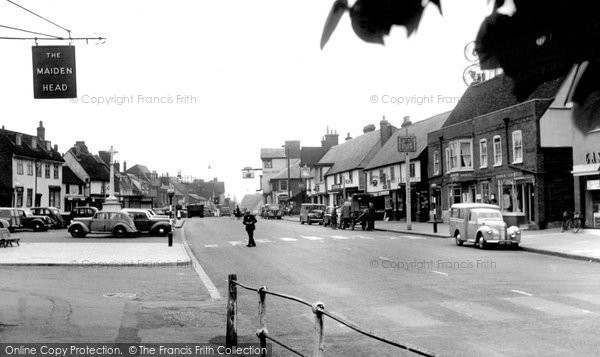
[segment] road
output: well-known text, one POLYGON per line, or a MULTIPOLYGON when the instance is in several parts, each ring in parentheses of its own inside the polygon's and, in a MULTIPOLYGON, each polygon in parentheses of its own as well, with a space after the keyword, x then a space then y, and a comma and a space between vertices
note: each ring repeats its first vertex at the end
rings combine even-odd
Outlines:
MULTIPOLYGON (((205 272, 216 286, 222 298, 214 301, 194 270, 189 267, 150 268, 118 267, 97 269, 77 267, 0 267, 0 341, 27 342, 223 342, 225 330, 227 274, 236 273, 240 282, 255 287, 265 285, 269 290, 294 295, 312 302, 321 300, 326 308, 367 329, 398 341, 442 355, 458 356, 595 355, 600 341, 597 331, 600 326, 600 265, 521 251, 495 249, 483 251, 470 247, 456 247, 452 240, 378 232, 332 230, 317 225, 307 226, 296 222, 259 220, 256 233, 257 248, 245 247, 246 236, 241 222, 224 217, 189 219, 184 226, 188 242, 205 272)), ((270 334, 312 356, 313 315, 308 307, 267 296, 267 324, 270 334)), ((367 338, 331 320, 325 319, 325 345, 328 356, 407 356, 411 354, 367 338)), ((257 293, 239 289, 238 298, 240 342, 256 341, 254 334, 258 328, 257 293)), ((24 241, 72 242, 64 230, 45 233, 18 233, 24 241)), ((292 355, 275 346, 275 356, 292 355)), ((79 239, 75 241, 106 241, 102 237, 79 239)))
MULTIPOLYGON (((333 230, 315 225, 309 226, 287 221, 259 220, 256 233, 257 248, 245 247, 245 233, 240 222, 226 218, 190 219, 185 226, 187 238, 204 269, 222 294, 227 291, 226 274, 236 273, 240 282, 255 287, 265 285, 270 290, 294 295, 310 301, 322 301, 327 309, 382 335, 443 355, 467 356, 536 355, 584 355, 597 353, 600 338, 596 332, 600 325, 600 265, 519 251, 496 249, 482 251, 471 247, 456 247, 452 240, 376 232, 333 230)), ((271 334, 311 355, 312 317, 311 309, 267 296, 268 328, 271 334)), ((329 355, 361 356, 372 355, 404 355, 396 349, 384 347, 330 320, 325 320, 326 348, 329 355)), ((252 339, 257 327, 257 293, 240 290, 238 306, 240 313, 239 335, 252 339)))

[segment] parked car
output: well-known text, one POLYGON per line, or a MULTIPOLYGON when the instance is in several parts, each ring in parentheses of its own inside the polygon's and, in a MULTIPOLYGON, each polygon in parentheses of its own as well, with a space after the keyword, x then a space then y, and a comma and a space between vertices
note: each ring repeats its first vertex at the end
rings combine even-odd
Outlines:
POLYGON ((52 228, 63 228, 67 226, 67 225, 62 216, 57 208, 53 207, 35 207, 31 208, 31 212, 35 215, 48 216, 53 220, 52 228))
POLYGON ((510 245, 517 248, 521 240, 521 232, 519 228, 515 226, 508 227, 504 221, 499 207, 495 205, 476 203, 461 203, 452 205, 450 210, 449 227, 449 234, 455 238, 455 243, 460 246, 465 242, 471 242, 476 245, 481 249, 485 249, 489 244, 510 245))
POLYGON ((98 210, 96 207, 74 207, 71 211, 69 215, 69 219, 68 224, 69 224, 76 218, 92 217, 98 210))
POLYGON ((220 210, 220 216, 231 216, 231 211, 229 207, 222 207, 218 210, 220 210))
POLYGON ((301 205, 300 214, 300 224, 308 223, 309 225, 317 221, 319 224, 323 224, 323 216, 326 206, 322 204, 316 204, 306 203, 301 205))
POLYGON ((20 216, 21 228, 31 229, 36 232, 43 231, 47 231, 53 225, 53 221, 50 217, 46 216, 39 215, 35 215, 29 210, 17 208, 16 210, 20 216))
POLYGON ((133 219, 136 230, 142 233, 149 233, 152 235, 164 236, 172 231, 172 221, 169 217, 156 215, 151 215, 146 209, 123 209, 122 212, 126 213, 133 219))
POLYGON ((0 224, 1 228, 8 228, 10 232, 14 232, 14 231, 22 226, 21 219, 20 215, 16 209, 12 208, 0 208, 0 224))
POLYGON ((90 233, 112 233, 115 237, 120 238, 124 237, 129 234, 133 234, 137 233, 134 221, 127 213, 121 212, 97 211, 93 217, 76 218, 68 227, 68 231, 72 236, 77 238, 84 237, 90 233))
MULTIPOLYGON (((327 206, 325 210, 323 216, 323 225, 326 226, 330 226, 332 223, 332 217, 333 209, 337 207, 334 206, 327 206)), ((336 211, 336 212, 339 218, 339 211, 336 211)))
POLYGON ((197 216, 202 218, 205 214, 205 210, 204 205, 198 204, 189 204, 188 206, 187 204, 187 209, 188 217, 191 218, 195 216, 197 216))

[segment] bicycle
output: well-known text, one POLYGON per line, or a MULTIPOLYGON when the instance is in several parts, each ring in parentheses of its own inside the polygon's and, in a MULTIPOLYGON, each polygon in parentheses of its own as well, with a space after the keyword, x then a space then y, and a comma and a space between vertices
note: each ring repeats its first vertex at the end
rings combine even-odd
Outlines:
POLYGON ((577 212, 572 213, 566 211, 563 215, 564 217, 562 225, 562 231, 572 231, 573 233, 577 233, 583 229, 583 225, 581 213, 577 212))

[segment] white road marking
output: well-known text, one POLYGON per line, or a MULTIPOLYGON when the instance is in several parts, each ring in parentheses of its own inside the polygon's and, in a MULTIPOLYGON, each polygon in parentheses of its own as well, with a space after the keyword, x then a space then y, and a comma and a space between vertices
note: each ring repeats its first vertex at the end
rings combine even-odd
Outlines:
POLYGON ((228 243, 233 246, 240 245, 244 245, 247 244, 241 241, 229 241, 228 243))
POLYGON ((523 291, 517 290, 511 290, 511 292, 515 292, 515 293, 531 297, 532 296, 534 295, 523 291))
POLYGON ((591 313, 590 311, 569 305, 548 300, 536 297, 524 296, 519 296, 521 297, 505 298, 504 299, 518 305, 533 309, 553 316, 562 317, 579 316, 591 313))
POLYGON ((296 241, 298 240, 294 238, 279 238, 280 240, 289 242, 296 241))
POLYGON ((203 246, 206 248, 215 248, 219 246, 216 244, 208 244, 203 246))
POLYGON ((450 274, 442 272, 433 270, 430 272, 446 276, 450 276, 448 275, 450 274))
POLYGON ((180 229, 183 245, 189 257, 192 262, 192 266, 200 278, 210 295, 212 300, 217 300, 221 299, 220 293, 200 264, 192 252, 186 237, 185 231, 182 227, 180 229))
POLYGON ((254 241, 261 243, 271 243, 272 241, 268 239, 257 239, 254 241))
POLYGON ((343 240, 350 239, 350 237, 341 236, 337 235, 333 235, 335 236, 330 236, 331 238, 339 240, 343 240))
POLYGON ((323 238, 314 236, 301 236, 302 238, 315 241, 319 240, 323 240, 323 238))

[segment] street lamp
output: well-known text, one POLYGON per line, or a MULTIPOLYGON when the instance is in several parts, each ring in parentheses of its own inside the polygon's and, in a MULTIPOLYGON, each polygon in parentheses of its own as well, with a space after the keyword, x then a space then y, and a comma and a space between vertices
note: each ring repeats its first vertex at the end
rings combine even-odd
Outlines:
POLYGON ((289 147, 286 145, 281 146, 285 148, 285 153, 287 160, 287 192, 288 200, 287 198, 288 205, 289 207, 290 203, 291 196, 290 183, 290 164, 289 147))
POLYGON ((173 185, 171 184, 168 189, 167 191, 169 199, 169 205, 170 217, 173 218, 173 207, 172 202, 175 191, 173 185))

